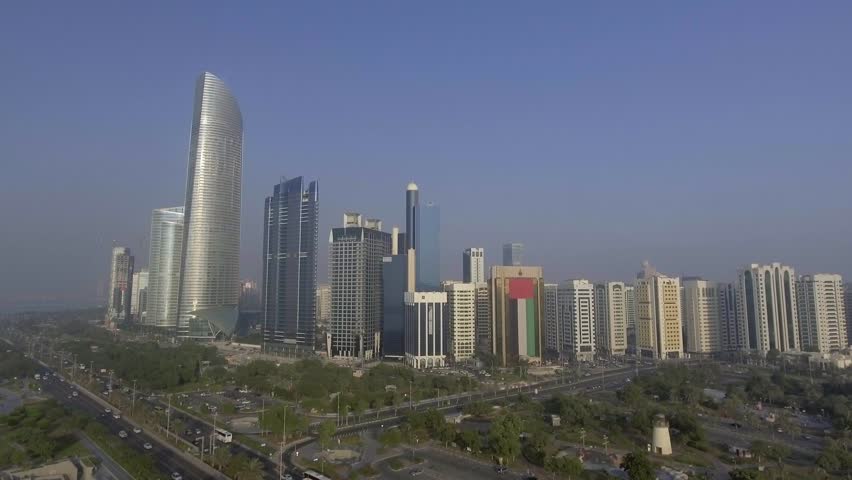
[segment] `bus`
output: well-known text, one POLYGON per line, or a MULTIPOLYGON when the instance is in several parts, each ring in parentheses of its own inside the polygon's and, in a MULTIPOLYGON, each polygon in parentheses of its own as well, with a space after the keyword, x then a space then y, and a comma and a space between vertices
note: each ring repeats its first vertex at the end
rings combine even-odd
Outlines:
POLYGON ((318 472, 312 470, 308 470, 303 473, 303 478, 306 480, 331 480, 330 478, 318 472))
POLYGON ((231 433, 225 430, 217 427, 214 431, 216 440, 225 443, 232 443, 233 437, 231 433))

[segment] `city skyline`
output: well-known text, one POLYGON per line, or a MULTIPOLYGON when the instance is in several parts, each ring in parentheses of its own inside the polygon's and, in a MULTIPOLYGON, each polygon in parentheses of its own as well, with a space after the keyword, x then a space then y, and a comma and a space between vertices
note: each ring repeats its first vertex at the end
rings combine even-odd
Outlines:
MULTIPOLYGON (((241 101, 251 139, 246 152, 240 278, 261 279, 262 212, 257 206, 267 192, 268 178, 286 171, 320 180, 327 187, 319 233, 325 236, 345 209, 368 210, 391 225, 405 223, 393 200, 400 185, 416 180, 442 208, 441 279, 461 279, 460 252, 472 244, 486 248, 493 267, 504 242, 524 242, 526 264, 542 266, 546 280, 629 281, 637 263, 647 259, 672 276, 699 275, 713 281, 734 282, 737 269, 754 262, 790 264, 801 274, 836 273, 852 279, 852 258, 845 254, 852 229, 848 222, 832 221, 852 206, 844 181, 850 176, 848 122, 842 106, 852 104, 852 69, 834 59, 850 41, 851 7, 838 4, 812 9, 777 4, 771 11, 752 5, 737 6, 735 24, 730 24, 731 7, 708 5, 671 7, 659 19, 654 11, 605 12, 596 7, 550 6, 524 24, 508 6, 489 8, 490 25, 468 25, 485 10, 472 6, 426 12, 417 19, 393 10, 370 20, 370 13, 347 8, 335 13, 300 5, 287 19, 279 9, 245 8, 265 39, 226 26, 216 46, 254 54, 239 58, 185 42, 186 35, 202 37, 221 27, 226 10, 199 14, 187 6, 173 6, 173 18, 199 18, 190 29, 161 25, 159 38, 106 69, 97 59, 129 47, 123 35, 108 44, 92 43, 114 27, 142 35, 159 18, 118 6, 96 15, 91 9, 57 6, 57 18, 44 18, 33 5, 15 5, 3 38, 30 38, 35 24, 47 33, 10 53, 10 74, 0 81, 14 95, 2 120, 12 165, 0 189, 0 215, 9 226, 0 257, 0 280, 0 311, 43 305, 104 304, 108 279, 108 252, 113 241, 132 249, 138 266, 148 265, 150 211, 184 202, 186 163, 186 90, 201 70, 217 72, 241 101), (658 207, 641 218, 609 219, 608 211, 628 205, 637 194, 658 207), (584 209, 569 209, 561 199, 565 182, 578 173, 583 179, 573 193, 599 199, 584 209), (523 184, 536 186, 535 216, 507 192, 523 184), (337 36, 311 43, 306 19, 340 30, 337 36), (50 215, 72 221, 56 240, 37 219, 50 215), (43 65, 52 65, 66 72, 61 96, 51 88, 43 65), (61 18, 82 27, 56 42, 61 18), (689 200, 712 199, 713 208, 697 212, 689 200), (439 18, 448 35, 428 43, 439 18), (370 184, 350 185, 351 176, 375 175, 370 184), (600 34, 601 25, 623 26, 621 34, 600 34), (404 33, 386 27, 404 20, 412 27, 404 33), (352 16, 381 27, 369 34, 352 16), (116 168, 134 181, 112 182, 116 168), (34 273, 49 268, 54 274, 37 282, 34 273), (354 74, 344 77, 336 65, 349 65, 354 74), (742 202, 771 194, 774 202, 742 202), (570 252, 560 246, 565 238, 573 240, 570 252), (503 173, 507 168, 517 168, 511 181, 503 173), (489 209, 471 199, 488 199, 489 209), (68 141, 44 143, 45 136, 68 141)), ((327 252, 319 249, 319 281, 326 281, 327 252)))

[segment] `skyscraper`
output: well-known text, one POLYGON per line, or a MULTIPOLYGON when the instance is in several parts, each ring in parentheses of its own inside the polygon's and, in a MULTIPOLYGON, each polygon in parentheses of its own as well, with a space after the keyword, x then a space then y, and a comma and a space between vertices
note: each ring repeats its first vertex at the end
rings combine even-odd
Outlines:
POLYGON ((448 281, 443 283, 443 288, 446 293, 449 313, 449 342, 448 353, 456 363, 472 360, 476 349, 476 320, 477 296, 476 284, 470 283, 448 281))
POLYGON ((316 298, 316 322, 317 326, 325 326, 327 327, 330 322, 331 314, 331 290, 329 284, 318 284, 316 298))
POLYGON ((134 272, 132 282, 131 309, 130 313, 134 320, 144 324, 144 316, 146 315, 147 303, 147 292, 149 273, 147 269, 140 269, 134 272))
POLYGON ((519 266, 523 265, 523 251, 524 247, 522 243, 507 243, 503 245, 503 266, 519 266))
POLYGON ((627 346, 627 353, 634 354, 636 353, 636 319, 637 315, 635 293, 634 285, 625 285, 624 293, 625 299, 626 324, 627 346))
POLYGON ((559 288, 558 284, 546 283, 544 286, 544 293, 545 297, 544 304, 544 337, 545 351, 549 351, 552 353, 558 353, 562 351, 563 338, 560 312, 558 298, 558 292, 559 288))
POLYGON ((627 349, 627 320, 628 308, 625 283, 621 282, 608 282, 595 285, 595 329, 596 347, 599 353, 612 356, 621 356, 625 354, 627 349))
POLYGON ((489 283, 476 283, 476 346, 479 351, 487 352, 491 352, 491 332, 492 324, 491 307, 490 290, 489 283))
POLYGON ((446 354, 449 338, 448 334, 449 330, 447 299, 447 292, 405 292, 405 299, 406 312, 405 317, 406 326, 405 349, 405 363, 414 368, 423 368, 444 367, 446 360, 446 354))
POLYGON ((786 351, 799 350, 798 313, 796 298, 796 289, 795 272, 793 268, 776 263, 765 265, 752 264, 739 270, 737 283, 740 320, 740 324, 744 326, 744 347, 764 354, 771 350, 786 351))
POLYGON ((637 352, 642 357, 659 359, 678 358, 683 357, 683 342, 681 318, 681 303, 680 280, 660 274, 645 261, 642 270, 638 276, 634 289, 637 308, 636 332, 637 352))
POLYGON ((492 352, 497 358, 497 363, 503 367, 518 364, 519 360, 525 360, 532 363, 540 363, 542 359, 543 338, 542 323, 544 295, 544 286, 541 267, 493 266, 491 270, 491 292, 492 330, 491 334, 492 352))
POLYGON ((436 204, 429 202, 419 210, 419 222, 417 226, 416 255, 416 265, 417 291, 424 292, 440 291, 441 287, 440 270, 440 209, 436 204))
POLYGON ((312 181, 306 186, 301 176, 288 180, 283 178, 273 189, 273 194, 266 198, 264 210, 263 275, 262 299, 263 311, 263 334, 265 345, 278 343, 298 346, 313 352, 315 341, 319 197, 317 181, 312 181))
POLYGON ((825 353, 845 349, 849 345, 846 328, 846 321, 842 277, 836 274, 814 274, 800 277, 797 283, 797 302, 799 322, 799 330, 801 338, 801 349, 825 353))
POLYGON ((685 351, 692 353, 707 354, 722 351, 722 342, 721 335, 726 312, 722 311, 724 285, 696 278, 686 278, 682 280, 683 326, 686 340, 685 351))
POLYGON ((212 338, 221 333, 230 334, 236 326, 240 286, 239 267, 241 189, 243 138, 242 116, 236 100, 221 80, 210 72, 205 72, 197 79, 191 134, 185 208, 185 216, 178 317, 178 336, 190 338, 212 338))
POLYGON ((382 276, 383 258, 390 254, 392 241, 389 233, 381 231, 381 222, 377 220, 363 220, 360 214, 348 213, 344 215, 343 227, 333 228, 329 240, 329 277, 331 288, 331 356, 369 359, 377 356, 380 343, 383 287, 382 276))
POLYGON ((847 332, 847 342, 852 346, 852 283, 845 283, 844 286, 844 306, 846 322, 847 332))
POLYGON ((463 281, 466 283, 477 283, 486 282, 485 273, 484 248, 469 248, 463 251, 463 281))
POLYGON ((567 281, 558 287, 558 301, 561 318, 561 325, 563 332, 563 341, 562 352, 568 354, 573 361, 593 361, 596 353, 595 326, 595 285, 584 279, 567 281))
POLYGON ((407 255, 392 255, 383 258, 382 273, 383 296, 382 335, 381 347, 383 356, 402 359, 405 353, 405 294, 407 290, 407 255))
POLYGON ((110 275, 109 294, 107 307, 106 324, 108 328, 115 328, 119 324, 130 320, 131 308, 132 283, 134 264, 134 258, 131 254, 129 248, 123 247, 114 247, 112 251, 110 275))
POLYGON ((169 208, 155 209, 152 214, 150 241, 149 268, 147 314, 144 320, 145 325, 174 330, 177 326, 177 320, 180 274, 180 267, 184 234, 184 207, 173 207, 169 208))

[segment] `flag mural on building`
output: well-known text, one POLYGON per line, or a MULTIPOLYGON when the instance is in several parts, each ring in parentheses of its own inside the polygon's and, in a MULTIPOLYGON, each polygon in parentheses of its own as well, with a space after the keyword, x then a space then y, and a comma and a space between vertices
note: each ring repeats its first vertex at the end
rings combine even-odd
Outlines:
POLYGON ((495 356, 498 364, 505 367, 525 362, 535 364, 540 363, 542 359, 542 323, 544 299, 543 282, 540 267, 516 267, 494 266, 491 271, 492 329, 492 352, 495 356))
POLYGON ((508 295, 512 306, 509 311, 515 311, 516 322, 512 322, 517 328, 519 356, 524 357, 539 357, 537 342, 539 336, 536 309, 533 278, 510 278, 509 283, 508 295))

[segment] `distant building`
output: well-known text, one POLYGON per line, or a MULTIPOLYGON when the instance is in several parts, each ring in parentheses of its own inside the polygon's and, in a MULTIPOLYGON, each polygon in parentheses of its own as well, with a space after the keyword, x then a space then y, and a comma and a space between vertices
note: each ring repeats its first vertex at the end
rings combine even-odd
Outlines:
POLYGON ((448 355, 456 362, 463 362, 472 360, 476 349, 476 323, 477 293, 476 284, 472 283, 454 282, 443 282, 443 288, 447 295, 447 299, 449 315, 449 344, 448 355))
POLYGON ((781 352, 799 350, 798 313, 796 298, 796 282, 794 268, 778 263, 767 265, 752 264, 739 270, 737 283, 740 319, 739 324, 744 325, 745 341, 745 348, 765 354, 771 350, 777 350, 781 352))
POLYGON ((845 283, 844 286, 844 306, 846 322, 847 332, 847 343, 852 344, 852 283, 845 283))
POLYGON ((343 227, 333 228, 329 240, 329 277, 331 289, 331 355, 335 357, 346 357, 368 359, 376 357, 380 346, 383 286, 382 281, 383 259, 391 253, 391 234, 381 231, 381 222, 377 220, 363 220, 361 214, 347 212, 344 216, 343 227))
POLYGON ((801 346, 803 350, 827 353, 842 350, 848 347, 846 317, 844 301, 842 277, 836 274, 816 274, 801 276, 797 283, 797 301, 801 346))
POLYGON ((180 275, 180 266, 184 234, 184 207, 172 207, 153 210, 151 223, 147 309, 143 324, 164 329, 174 330, 177 326, 177 321, 180 275))
POLYGON ((107 307, 106 325, 110 328, 115 328, 120 324, 130 320, 131 316, 131 306, 132 284, 134 265, 134 258, 131 254, 129 248, 123 247, 114 247, 112 251, 108 302, 107 307))
POLYGON ((503 266, 519 266, 523 265, 523 255, 524 245, 521 243, 507 243, 503 245, 503 266))
POLYGON ((141 269, 133 273, 131 300, 131 316, 138 322, 143 323, 147 307, 147 292, 149 277, 149 273, 147 269, 141 269))
POLYGON ((492 353, 496 356, 498 364, 503 367, 515 365, 522 360, 532 363, 540 363, 542 359, 543 339, 543 320, 544 286, 541 267, 515 266, 493 266, 491 272, 492 348, 492 353))
POLYGON ((627 320, 628 308, 626 294, 626 285, 622 282, 608 282, 595 285, 595 330, 596 346, 599 353, 611 356, 623 356, 627 349, 627 320))
POLYGON ((717 283, 719 299, 720 335, 720 342, 722 351, 731 352, 741 351, 745 346, 745 334, 743 326, 739 321, 740 316, 738 311, 739 305, 736 285, 732 283, 717 283))
POLYGON ((317 320, 316 321, 317 326, 329 326, 331 315, 331 289, 329 284, 325 283, 326 284, 318 284, 316 298, 317 311, 316 316, 317 320))
POLYGON ((692 353, 708 354, 722 351, 722 344, 721 335, 724 317, 721 308, 722 304, 720 296, 723 289, 723 285, 697 278, 682 279, 683 326, 686 342, 685 351, 692 353))
POLYGON ((679 358, 683 357, 683 344, 681 312, 681 291, 679 279, 666 276, 659 273, 645 262, 634 287, 637 309, 637 318, 636 331, 638 352, 642 357, 660 359, 679 358))
POLYGON ((406 316, 405 363, 416 369, 441 367, 445 366, 448 343, 449 324, 446 292, 405 292, 406 316))
POLYGON ((478 350, 486 352, 491 352, 491 330, 492 326, 491 305, 490 290, 489 283, 475 283, 476 293, 476 345, 478 350))
POLYGON ((262 297, 263 311, 263 337, 265 343, 294 345, 312 352, 315 345, 319 195, 318 184, 315 180, 306 184, 301 176, 289 180, 283 179, 274 186, 272 195, 266 198, 264 208, 263 277, 262 297))
POLYGON ((634 286, 630 285, 625 285, 624 293, 625 299, 626 326, 627 344, 627 353, 634 354, 636 353, 636 322, 637 312, 634 286))
POLYGON ((544 336, 545 352, 549 351, 553 353, 558 353, 562 351, 563 338, 560 312, 558 298, 558 284, 546 283, 544 286, 544 336))
POLYGON ((254 311, 261 311, 261 306, 260 290, 255 280, 242 280, 240 283, 240 287, 239 308, 241 312, 254 311))
POLYGON ((485 269, 484 248, 469 248, 463 251, 463 281, 466 283, 482 283, 488 281, 485 277, 485 269))
POLYGON ((383 257, 382 273, 383 295, 382 299, 383 303, 381 353, 383 357, 403 359, 405 352, 405 293, 407 289, 407 255, 393 255, 383 257))
POLYGON ((586 279, 567 281, 560 285, 558 291, 558 300, 561 317, 561 324, 563 332, 563 353, 567 353, 573 361, 593 361, 596 353, 595 326, 595 286, 586 279))
POLYGON ((417 282, 416 287, 418 291, 428 292, 440 291, 441 287, 440 264, 440 208, 435 204, 429 201, 420 211, 416 252, 416 274, 417 282))

